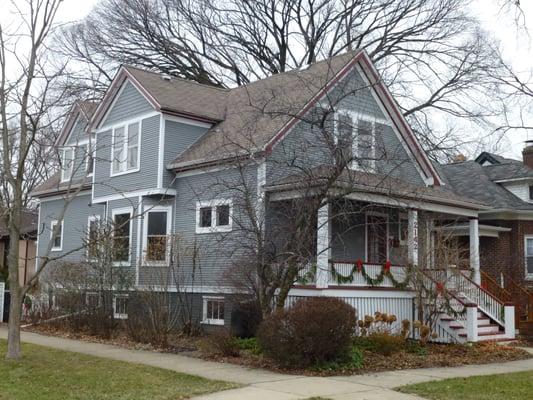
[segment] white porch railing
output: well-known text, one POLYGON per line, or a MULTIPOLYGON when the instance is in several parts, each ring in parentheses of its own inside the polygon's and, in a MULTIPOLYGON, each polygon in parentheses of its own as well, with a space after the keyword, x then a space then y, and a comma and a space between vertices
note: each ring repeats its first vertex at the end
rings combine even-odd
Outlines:
MULTIPOLYGON (((363 271, 358 269, 357 262, 349 261, 331 261, 330 263, 331 267, 329 273, 328 284, 334 286, 350 286, 367 287, 371 286, 378 287, 395 287, 389 276, 386 273, 381 283, 373 285, 369 283, 363 274, 363 271)), ((384 270, 384 265, 368 263, 363 263, 362 266, 368 277, 375 280, 384 270)), ((390 265, 390 273, 396 281, 403 282, 406 278, 406 271, 405 267, 390 265)))

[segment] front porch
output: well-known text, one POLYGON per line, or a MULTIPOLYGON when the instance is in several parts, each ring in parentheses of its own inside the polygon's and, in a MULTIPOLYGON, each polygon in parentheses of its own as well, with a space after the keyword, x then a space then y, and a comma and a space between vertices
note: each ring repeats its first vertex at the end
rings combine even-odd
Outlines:
POLYGON ((316 218, 316 236, 309 246, 314 253, 313 261, 302 270, 297 284, 290 290, 288 305, 302 297, 313 296, 330 296, 342 298, 353 306, 361 319, 378 311, 395 315, 397 319, 396 327, 405 319, 412 321, 419 319, 419 306, 415 300, 417 292, 412 285, 411 274, 413 270, 422 271, 426 286, 437 292, 441 290, 447 294, 439 299, 439 314, 434 328, 439 342, 458 342, 505 339, 514 338, 514 311, 512 306, 501 301, 480 286, 479 227, 476 210, 418 201, 413 203, 388 197, 378 201, 364 201, 360 198, 348 198, 325 204, 319 209, 316 218), (453 235, 447 235, 445 227, 450 225, 468 227, 469 248, 465 258, 459 251, 453 235), (452 239, 449 249, 444 244, 448 239, 452 239))

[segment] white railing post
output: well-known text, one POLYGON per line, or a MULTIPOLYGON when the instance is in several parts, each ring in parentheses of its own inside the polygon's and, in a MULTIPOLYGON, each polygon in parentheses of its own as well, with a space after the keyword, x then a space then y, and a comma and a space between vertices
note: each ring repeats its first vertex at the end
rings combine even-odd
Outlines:
POLYGON ((408 262, 413 265, 418 265, 418 214, 417 210, 409 209, 408 212, 408 262))
POLYGON ((470 266, 474 273, 473 279, 475 283, 479 285, 481 284, 480 267, 479 244, 479 222, 477 218, 471 218, 469 221, 469 230, 470 252, 470 266))
POLYGON ((467 340, 470 342, 478 342, 478 309, 476 304, 471 303, 466 305, 466 324, 467 340))
POLYGON ((514 304, 510 303, 505 303, 504 308, 504 316, 505 330, 505 334, 508 339, 515 339, 516 332, 515 321, 515 309, 514 304))
POLYGON ((329 212, 329 203, 320 207, 317 214, 317 251, 316 288, 327 288, 328 286, 330 271, 329 272, 330 267, 331 249, 330 243, 331 233, 331 226, 329 212))

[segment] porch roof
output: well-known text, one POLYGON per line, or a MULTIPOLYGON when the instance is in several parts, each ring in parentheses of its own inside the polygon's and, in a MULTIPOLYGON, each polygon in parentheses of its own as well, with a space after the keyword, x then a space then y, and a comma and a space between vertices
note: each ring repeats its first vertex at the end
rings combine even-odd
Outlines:
MULTIPOLYGON (((374 194, 418 203, 431 203, 478 211, 490 209, 490 207, 478 201, 457 194, 443 186, 418 186, 388 175, 354 170, 344 170, 336 180, 331 189, 341 189, 347 197, 359 193, 374 194)), ((266 186, 265 190, 271 192, 282 192, 311 189, 322 187, 333 175, 333 166, 321 166, 308 171, 304 174, 295 174, 287 177, 272 185, 266 186)))
MULTIPOLYGON (((469 224, 455 224, 449 226, 435 227, 434 230, 440 232, 445 232, 449 233, 453 236, 469 236, 469 224)), ((499 237, 499 234, 505 232, 510 232, 511 228, 489 225, 479 224, 479 237, 499 237)))

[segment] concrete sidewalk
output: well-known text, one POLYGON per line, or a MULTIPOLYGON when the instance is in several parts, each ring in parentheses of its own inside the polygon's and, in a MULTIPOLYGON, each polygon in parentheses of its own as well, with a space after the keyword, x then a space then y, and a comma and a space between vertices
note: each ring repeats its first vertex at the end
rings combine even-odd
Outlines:
MULTIPOLYGON (((247 385, 241 388, 215 393, 195 398, 201 400, 283 400, 304 399, 314 396, 320 396, 336 400, 369 400, 378 399, 383 400, 392 399, 396 400, 419 399, 420 397, 393 392, 392 388, 408 384, 457 377, 463 377, 533 370, 533 359, 509 362, 500 364, 476 365, 452 368, 436 368, 396 371, 363 375, 331 377, 310 377, 282 374, 230 364, 217 363, 179 355, 127 349, 105 344, 93 343, 23 332, 22 337, 23 341, 53 348, 123 361, 143 364, 204 377, 210 379, 224 380, 247 385)), ((0 326, 0 338, 7 338, 7 331, 5 326, 0 326)))

